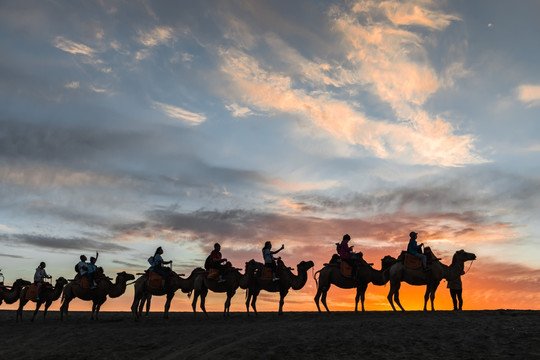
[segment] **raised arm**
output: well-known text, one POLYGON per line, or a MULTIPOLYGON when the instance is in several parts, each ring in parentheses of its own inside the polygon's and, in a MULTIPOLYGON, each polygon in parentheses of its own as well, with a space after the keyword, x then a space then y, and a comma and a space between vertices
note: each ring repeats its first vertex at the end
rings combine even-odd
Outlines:
POLYGON ((272 254, 276 254, 280 252, 280 251, 284 249, 284 245, 282 244, 281 248, 280 248, 277 250, 273 252, 272 253, 272 254))

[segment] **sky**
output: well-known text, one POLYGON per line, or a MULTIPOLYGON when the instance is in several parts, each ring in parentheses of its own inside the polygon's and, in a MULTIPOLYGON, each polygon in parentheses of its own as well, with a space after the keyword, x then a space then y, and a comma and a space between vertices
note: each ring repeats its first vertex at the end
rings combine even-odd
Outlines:
MULTIPOLYGON (((123 270, 134 274, 147 268, 146 260, 160 245, 175 271, 188 274, 203 263, 217 241, 222 245, 222 255, 239 268, 252 258, 261 261, 264 241, 271 241, 275 249, 284 244, 280 257, 293 269, 302 260, 314 260, 316 272, 330 259, 344 233, 376 269, 385 255, 397 256, 406 246, 411 230, 448 265, 457 250, 463 249, 478 256, 463 278, 465 309, 540 309, 540 191, 540 91, 539 2, 487 0, 343 1, 39 1, 1 1, 0 8, 0 266, 7 285, 19 278, 31 279, 39 262, 44 261, 51 276, 70 278, 81 253, 90 256, 99 251, 98 263, 110 277, 123 270)), ((286 296, 285 310, 315 311, 316 286, 310 269, 305 287, 286 296)), ((366 296, 366 310, 391 310, 386 297, 390 286, 369 286, 366 296)), ((354 291, 331 288, 327 301, 332 310, 353 310, 354 291)), ((406 310, 422 309, 424 287, 402 285, 401 300, 406 310)), ((106 302, 104 310, 129 310, 134 290, 130 286, 123 297, 106 302)), ((278 295, 262 293, 257 304, 260 311, 277 311, 278 295)), ((436 308, 443 310, 453 308, 444 280, 437 291, 436 308)), ((190 299, 178 293, 170 311, 190 311, 190 299)), ((222 311, 224 295, 208 294, 207 310, 222 311)), ((243 290, 234 297, 231 310, 244 311, 243 290)), ((89 303, 74 299, 72 309, 90 310, 89 303)), ((153 310, 160 311, 163 301, 155 298, 153 310)))

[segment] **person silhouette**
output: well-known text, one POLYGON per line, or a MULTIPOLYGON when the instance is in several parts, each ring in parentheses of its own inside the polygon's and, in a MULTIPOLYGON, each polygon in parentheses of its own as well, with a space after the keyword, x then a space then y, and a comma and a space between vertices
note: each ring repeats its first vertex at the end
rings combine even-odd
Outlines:
POLYGON ((272 281, 278 281, 279 279, 277 276, 277 265, 275 261, 276 260, 273 255, 277 254, 278 253, 285 248, 284 247, 283 243, 282 245, 278 250, 274 251, 271 250, 272 246, 271 242, 270 241, 266 241, 264 246, 262 250, 263 257, 265 264, 266 267, 270 267, 271 268, 273 273, 273 277, 272 281))
POLYGON ((407 247, 407 251, 408 253, 421 259, 422 263, 423 270, 425 271, 429 270, 427 266, 427 257, 422 253, 422 249, 423 243, 419 244, 417 244, 416 238, 417 240, 418 233, 414 232, 410 232, 410 239, 407 247))
POLYGON ((48 279, 53 278, 45 272, 46 263, 45 262, 41 262, 39 266, 36 269, 34 276, 34 284, 37 285, 37 293, 36 300, 39 300, 41 293, 41 289, 44 283, 45 283, 45 279, 48 279))
MULTIPOLYGON (((461 275, 456 279, 447 281, 447 288, 449 289, 453 304, 453 310, 456 311, 461 311, 463 306, 462 290, 462 286, 461 275)), ((463 271, 462 276, 464 273, 463 271)))
POLYGON ((219 243, 214 243, 214 249, 207 258, 205 262, 205 267, 208 272, 212 268, 218 270, 219 275, 218 283, 224 282, 223 276, 227 267, 224 263, 228 262, 226 258, 222 258, 222 255, 220 251, 221 247, 219 243))
POLYGON ((157 273, 162 276, 162 285, 164 288, 169 274, 171 270, 170 268, 165 268, 161 265, 168 264, 172 264, 172 260, 168 261, 164 261, 161 255, 164 253, 162 247, 158 247, 155 252, 153 257, 151 257, 152 259, 152 264, 148 270, 153 271, 157 273))

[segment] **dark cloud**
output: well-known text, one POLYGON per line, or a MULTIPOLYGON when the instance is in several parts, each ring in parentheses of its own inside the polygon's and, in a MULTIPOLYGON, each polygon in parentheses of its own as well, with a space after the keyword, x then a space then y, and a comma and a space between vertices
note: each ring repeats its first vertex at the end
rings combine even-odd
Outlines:
POLYGON ((6 242, 15 243, 19 245, 23 244, 39 248, 45 248, 55 250, 69 250, 92 251, 109 251, 116 252, 129 250, 129 248, 115 243, 113 242, 101 241, 85 238, 66 238, 50 237, 41 235, 23 234, 16 234, 12 235, 1 235, 0 240, 6 242))
POLYGON ((13 258, 24 259, 25 257, 17 255, 7 254, 0 253, 0 257, 6 257, 13 258))
POLYGON ((122 266, 124 266, 130 269, 142 269, 146 266, 142 262, 137 264, 125 261, 117 260, 113 260, 112 263, 114 264, 118 264, 122 266))
MULTIPOLYGON (((244 210, 212 211, 202 210, 190 213, 182 213, 176 210, 160 210, 147 212, 147 221, 114 226, 112 230, 120 236, 124 235, 152 237, 156 234, 167 234, 172 241, 193 242, 203 245, 222 241, 249 246, 260 244, 269 239, 288 239, 303 247, 305 252, 310 252, 311 247, 316 247, 323 243, 328 244, 339 240, 343 234, 348 233, 356 239, 365 239, 365 246, 376 248, 386 248, 403 245, 408 239, 408 234, 411 230, 420 231, 425 238, 438 238, 442 236, 446 238, 460 237, 465 233, 483 232, 485 220, 473 213, 440 213, 420 216, 404 213, 396 213, 364 218, 358 217, 347 219, 339 218, 335 219, 300 215, 295 216, 244 210)), ((510 227, 510 224, 496 223, 493 227, 510 227)))

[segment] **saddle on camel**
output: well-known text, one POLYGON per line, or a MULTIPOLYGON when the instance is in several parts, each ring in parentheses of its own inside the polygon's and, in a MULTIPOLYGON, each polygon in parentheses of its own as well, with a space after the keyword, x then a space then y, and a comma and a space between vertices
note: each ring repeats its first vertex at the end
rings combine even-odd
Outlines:
MULTIPOLYGON (((28 286, 26 291, 25 298, 26 300, 35 301, 38 299, 38 285, 34 283, 33 283, 28 286)), ((40 292, 44 292, 50 290, 54 289, 53 288, 52 284, 48 282, 44 282, 41 284, 41 288, 40 292)))
MULTIPOLYGON (((265 264, 264 264, 259 273, 259 280, 266 281, 274 281, 274 271, 272 267, 265 264)), ((282 273, 285 269, 293 270, 293 268, 286 266, 282 260, 279 256, 276 261, 276 274, 277 278, 280 278, 282 273)))
POLYGON ((81 288, 86 289, 93 289, 97 288, 91 283, 94 282, 97 284, 103 280, 105 279, 109 279, 104 273, 104 271, 102 267, 97 267, 97 269, 94 276, 92 282, 88 276, 82 275, 78 272, 72 281, 79 285, 81 288))
MULTIPOLYGON (((144 271, 147 278, 147 286, 152 289, 166 289, 170 282, 171 276, 170 276, 173 272, 171 268, 162 266, 161 269, 168 272, 169 276, 165 279, 161 274, 155 271, 149 269, 144 271)), ((183 273, 179 275, 184 275, 183 273)))
POLYGON ((219 269, 221 268, 210 267, 205 264, 206 271, 200 274, 203 277, 205 277, 210 280, 215 280, 219 282, 226 282, 225 278, 224 280, 219 277, 222 276, 231 271, 241 270, 234 267, 233 267, 231 262, 227 261, 223 266, 223 270, 219 269))
MULTIPOLYGON (((421 258, 409 253, 404 249, 399 256, 397 260, 403 263, 406 268, 413 270, 423 270, 423 266, 421 258)), ((426 256, 427 266, 426 270, 429 271, 430 268, 434 261, 442 260, 440 258, 436 257, 432 251, 430 247, 425 247, 423 253, 426 256)))

